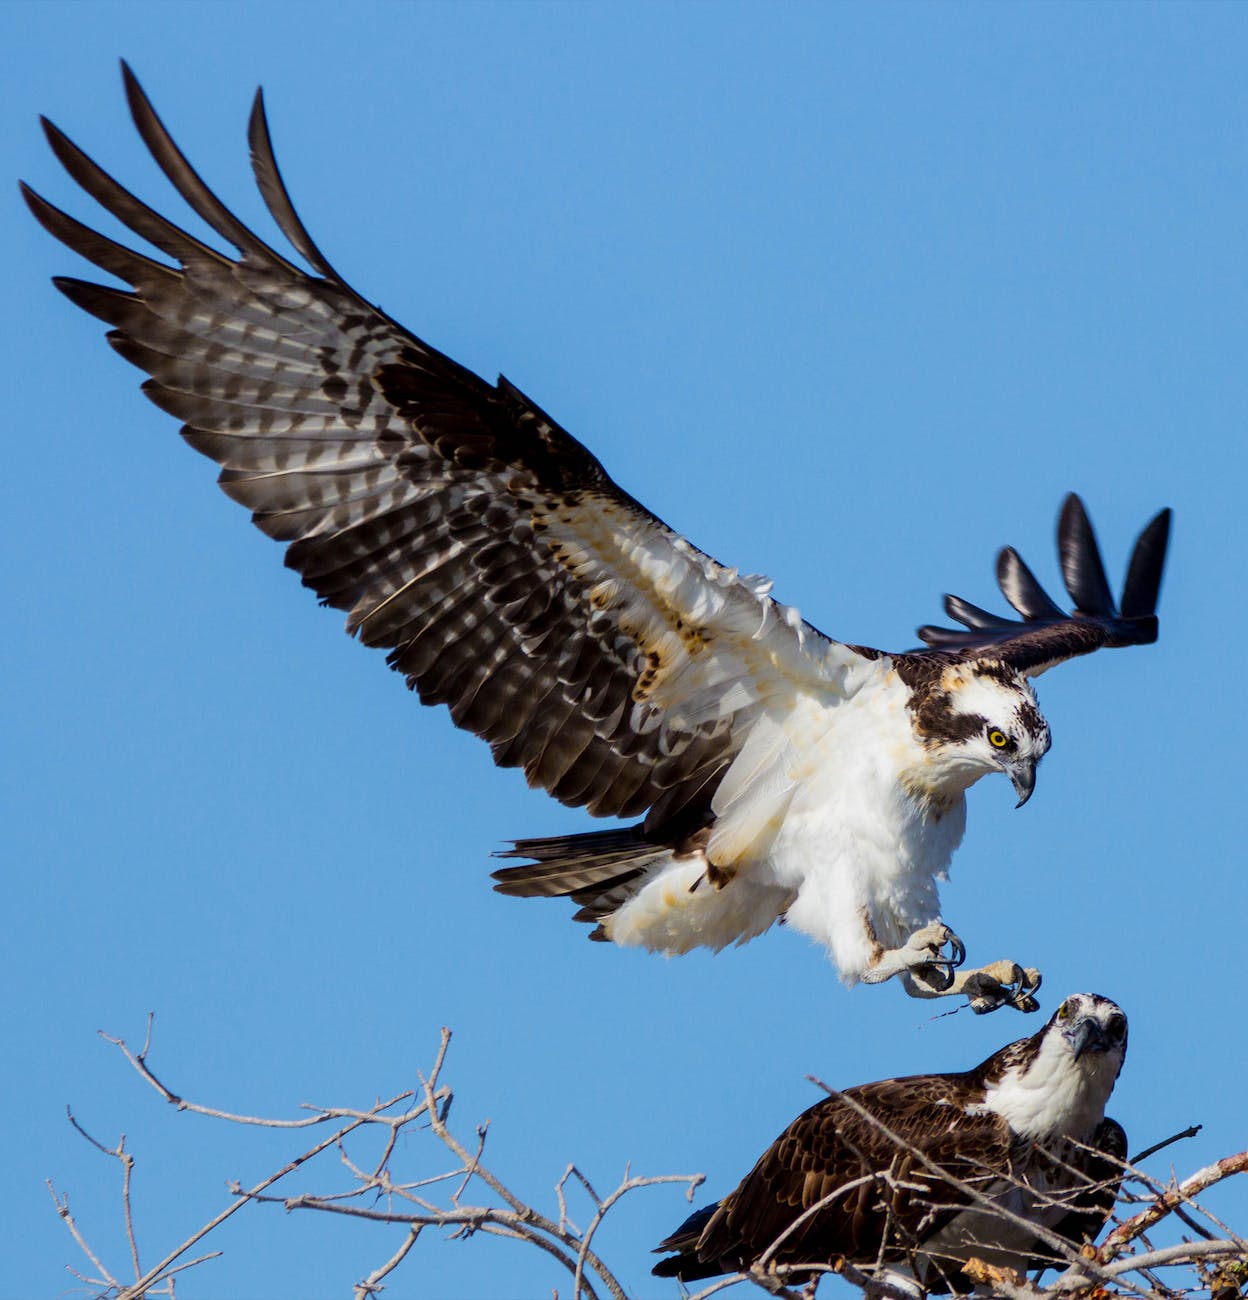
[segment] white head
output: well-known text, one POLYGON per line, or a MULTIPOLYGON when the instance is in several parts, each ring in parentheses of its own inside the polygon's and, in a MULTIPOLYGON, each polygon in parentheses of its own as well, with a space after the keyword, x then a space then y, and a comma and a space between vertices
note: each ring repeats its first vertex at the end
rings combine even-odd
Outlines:
POLYGON ((1004 1049, 1008 1062, 998 1078, 988 1084, 985 1101, 986 1108, 1003 1116, 1020 1135, 1041 1139, 1063 1137, 1086 1140, 1104 1117, 1105 1107, 1123 1064, 1127 1043, 1127 1019, 1119 1006, 1101 995, 1082 993, 1066 998, 1046 1025, 1034 1036, 1004 1049))
POLYGON ((1026 802, 1034 789, 1037 764, 1051 746, 1050 732, 1029 681, 997 659, 947 663, 912 705, 914 729, 923 746, 935 785, 964 789, 991 772, 1005 772, 1019 795, 1019 806, 1026 802))

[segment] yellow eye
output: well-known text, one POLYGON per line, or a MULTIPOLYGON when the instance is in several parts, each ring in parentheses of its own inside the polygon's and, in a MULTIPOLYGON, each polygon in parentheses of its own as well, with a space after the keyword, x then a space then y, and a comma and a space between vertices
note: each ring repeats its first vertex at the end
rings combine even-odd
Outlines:
POLYGON ((1057 1015, 1060 1020, 1065 1020, 1069 1018, 1070 1014, 1069 1003, 1063 1003, 1058 1010, 1057 1015))
POLYGON ((998 748, 1004 748, 1008 743, 1008 738, 1005 733, 998 729, 993 729, 987 734, 991 745, 998 748))

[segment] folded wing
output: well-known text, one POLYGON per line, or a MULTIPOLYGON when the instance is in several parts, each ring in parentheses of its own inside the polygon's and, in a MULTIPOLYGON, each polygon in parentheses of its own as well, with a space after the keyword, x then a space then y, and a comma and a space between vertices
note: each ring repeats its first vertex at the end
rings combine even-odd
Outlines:
MULTIPOLYGON (((1101 1122, 1089 1143, 1071 1154, 1064 1163, 1074 1176, 1074 1188, 1062 1195, 1062 1201, 1070 1210, 1051 1227, 1052 1231, 1078 1249, 1085 1244, 1095 1243, 1114 1209, 1128 1159, 1127 1137, 1121 1125, 1107 1116, 1101 1122)), ((1067 1261, 1043 1241, 1037 1239, 1029 1265, 1030 1269, 1065 1268, 1067 1261)))
POLYGON ((738 1187, 710 1213, 700 1212, 657 1248, 682 1252, 655 1267, 656 1274, 694 1279, 749 1267, 774 1245, 770 1258, 781 1264, 829 1263, 840 1257, 859 1261, 898 1257, 954 1218, 968 1196, 936 1175, 915 1153, 967 1185, 985 1190, 1008 1157, 1011 1139, 1008 1126, 998 1115, 969 1113, 948 1105, 948 1080, 938 1075, 872 1083, 828 1098, 803 1113, 777 1138, 738 1187), (944 1107, 941 1124, 931 1124, 934 1106, 944 1107))

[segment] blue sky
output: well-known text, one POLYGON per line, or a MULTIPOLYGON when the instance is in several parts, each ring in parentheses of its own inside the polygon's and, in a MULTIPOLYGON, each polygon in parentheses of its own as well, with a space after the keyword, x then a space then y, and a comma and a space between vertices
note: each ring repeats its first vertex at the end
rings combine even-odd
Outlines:
MULTIPOLYGON (((1112 1107, 1138 1148, 1196 1121, 1204 1133, 1172 1154, 1183 1171, 1245 1145, 1242 937, 1248 898, 1243 849, 1244 477, 1248 11, 1232 5, 864 6, 472 4, 333 6, 47 4, 0 6, 4 168, 89 220, 97 211, 58 170, 35 125, 42 111, 149 202, 188 221, 128 124, 115 59, 127 56, 186 152, 230 205, 269 234, 248 171, 244 126, 253 88, 264 83, 278 156, 307 226, 354 286, 432 343, 489 377, 502 370, 592 448, 623 485, 720 560, 776 577, 777 593, 832 636, 904 649, 947 590, 993 604, 992 555, 1009 541, 1053 580, 1052 522, 1066 490, 1084 493, 1116 577, 1137 529, 1163 504, 1177 512, 1158 646, 1071 664, 1038 684, 1055 740, 1025 811, 1002 779, 982 781, 943 905, 977 961, 1011 955, 1044 968, 1046 1014, 1071 990, 1116 997, 1131 1016, 1131 1052, 1112 1107)), ((138 377, 46 280, 87 270, 33 225, 12 189, 0 215, 9 256, 6 513, 9 529, 5 790, 9 871, 3 1096, 9 1126, 0 1212, 12 1235, 1 1290, 34 1297, 81 1290, 62 1265, 79 1262, 42 1183, 52 1177, 102 1251, 122 1266, 115 1170, 68 1128, 65 1103, 104 1140, 124 1131, 136 1156, 139 1235, 149 1261, 224 1205, 228 1178, 257 1179, 298 1148, 162 1108, 95 1033, 141 1038, 145 1013, 157 1012, 154 1068, 189 1097, 233 1110, 290 1115, 301 1101, 356 1105, 411 1084, 449 1023, 460 1125, 490 1117, 493 1165, 542 1205, 570 1159, 603 1187, 623 1174, 707 1171, 707 1196, 726 1193, 782 1125, 817 1098, 806 1073, 836 1084, 972 1064, 1040 1019, 935 1015, 891 986, 847 992, 803 937, 777 930, 739 951, 670 961, 588 943, 563 904, 506 899, 489 890, 490 853, 511 836, 586 829, 588 819, 532 792, 341 633, 137 388, 138 377)), ((182 1279, 179 1297, 341 1295, 397 1246, 396 1233, 254 1208, 220 1235, 227 1256, 182 1279)), ((418 1243, 389 1295, 531 1297, 567 1283, 537 1252, 477 1239, 418 1243)), ((637 1295, 663 1297, 646 1252, 687 1209, 675 1190, 647 1192, 608 1222, 601 1247, 637 1295)), ((1248 1187, 1225 1186, 1209 1203, 1244 1229, 1248 1187)), ((412 1139, 406 1169, 428 1169, 430 1155, 412 1139)))

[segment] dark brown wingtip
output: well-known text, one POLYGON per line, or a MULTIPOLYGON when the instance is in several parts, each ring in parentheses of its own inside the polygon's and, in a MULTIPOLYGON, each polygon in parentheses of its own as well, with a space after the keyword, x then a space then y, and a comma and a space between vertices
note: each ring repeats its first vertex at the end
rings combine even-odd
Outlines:
POLYGON ((257 85, 248 118, 248 141, 253 157, 253 166, 256 154, 262 152, 270 158, 273 157, 270 132, 268 126, 263 87, 257 85))
POLYGON ((1064 612, 1053 602, 1014 547, 1005 547, 998 554, 996 574, 999 587, 1009 603, 1018 613, 1028 619, 1059 619, 1065 617, 1064 612))
POLYGON ((57 125, 45 116, 40 115, 39 122, 45 138, 57 159, 73 175, 72 163, 85 156, 82 152, 57 125))
MULTIPOLYGON (((19 180, 18 185, 21 196, 35 220, 49 233, 77 252, 77 247, 72 237, 74 227, 78 224, 60 209, 47 200, 24 181, 19 180)), ((54 276, 51 281, 58 289, 62 288, 60 281, 66 277, 54 276)))
POLYGON ((123 68, 123 79, 132 118, 141 138, 157 164, 187 204, 224 239, 246 256, 253 257, 262 263, 271 262, 293 271, 294 267, 242 222, 217 196, 205 182, 179 147, 129 68, 123 68))
POLYGON ((945 613, 963 628, 921 627, 918 635, 929 648, 946 653, 983 651, 1000 645, 1003 658, 1025 670, 1041 671, 1055 662, 1105 646, 1147 645, 1158 638, 1158 623, 1154 613, 1163 572, 1171 522, 1171 510, 1163 509, 1148 523, 1135 542, 1122 594, 1121 611, 1107 580, 1098 543, 1082 499, 1073 491, 1064 498, 1058 521, 1058 550, 1063 579, 1076 608, 1067 615, 1047 594, 1013 547, 1005 547, 997 554, 996 575, 1002 592, 1021 618, 1017 621, 1002 619, 958 597, 945 596, 945 613), (1043 646, 1037 639, 1037 633, 1050 636, 1043 646))
POLYGON ((323 276, 342 284, 342 280, 312 238, 297 212, 278 166, 267 119, 263 88, 257 87, 248 120, 248 142, 254 179, 269 212, 292 246, 323 276))
POLYGON ((1140 533, 1132 553, 1124 583, 1121 611, 1123 617, 1134 619, 1149 617, 1155 614, 1167 555, 1172 519, 1172 510, 1168 507, 1158 512, 1140 533))
POLYGON ((41 214, 45 210, 54 208, 51 204, 22 179, 18 180, 19 193, 34 217, 46 228, 46 224, 41 214))
POLYGON ((132 298, 127 291, 110 288, 72 277, 58 275, 51 278, 53 286, 79 309, 111 326, 115 326, 117 322, 118 303, 132 298))
POLYGON ((100 188, 95 179, 102 173, 97 164, 80 148, 50 119, 40 115, 39 121, 46 140, 57 161, 65 168, 66 172, 94 198, 104 206, 109 207, 100 196, 100 188))
POLYGON ((1117 614, 1117 606, 1105 573, 1098 543, 1087 511, 1080 497, 1072 492, 1066 498, 1058 520, 1057 539, 1060 563, 1065 584, 1078 612, 1101 618, 1114 618, 1117 614))
POLYGON ((132 118, 142 134, 143 127, 141 119, 145 113, 155 117, 155 112, 150 101, 128 61, 123 58, 119 62, 124 91, 132 118))
POLYGON ((944 599, 944 608, 947 615, 970 629, 1000 629, 1012 626, 1012 622, 955 595, 947 594, 944 599))
POLYGON ((257 84, 248 115, 247 138, 254 166, 257 155, 261 155, 271 165, 274 161, 272 140, 267 118, 267 111, 263 86, 257 84))

